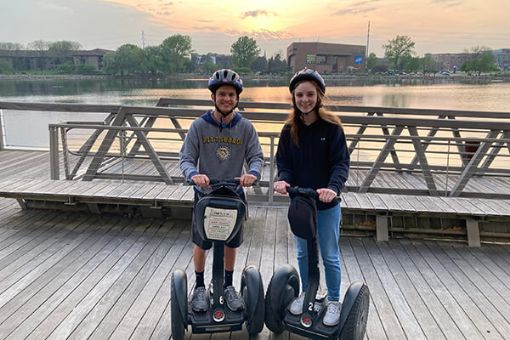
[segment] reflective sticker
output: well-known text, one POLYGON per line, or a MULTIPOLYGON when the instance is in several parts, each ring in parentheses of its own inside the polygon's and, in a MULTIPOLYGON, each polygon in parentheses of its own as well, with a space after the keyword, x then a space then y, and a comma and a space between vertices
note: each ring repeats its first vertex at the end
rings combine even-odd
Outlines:
POLYGON ((204 228, 206 235, 207 239, 213 240, 226 241, 231 234, 234 228, 237 217, 238 211, 235 209, 223 209, 207 207, 206 206, 204 214, 204 228))

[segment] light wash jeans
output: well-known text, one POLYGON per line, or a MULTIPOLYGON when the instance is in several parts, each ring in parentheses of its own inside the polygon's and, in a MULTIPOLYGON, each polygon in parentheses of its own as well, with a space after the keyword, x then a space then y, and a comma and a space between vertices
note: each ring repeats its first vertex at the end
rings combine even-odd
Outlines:
MULTIPOLYGON (((318 226, 317 224, 318 233, 319 247, 323 262, 329 301, 339 301, 341 278, 340 253, 339 241, 340 233, 341 210, 340 203, 334 207, 324 210, 318 210, 318 226)), ((303 290, 306 290, 308 282, 308 269, 307 246, 307 240, 295 236, 297 253, 297 258, 303 290)))

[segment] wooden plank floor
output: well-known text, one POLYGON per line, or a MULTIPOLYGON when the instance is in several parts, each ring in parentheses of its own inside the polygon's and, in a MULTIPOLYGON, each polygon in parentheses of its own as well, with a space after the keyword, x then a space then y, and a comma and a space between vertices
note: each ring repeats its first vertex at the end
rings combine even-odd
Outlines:
MULTIPOLYGON (((0 170, 4 179, 12 177, 25 179, 50 178, 49 153, 38 151, 24 151, 2 150, 0 154, 0 170)), ((427 192, 427 187, 423 175, 382 171, 375 178, 371 188, 390 192, 390 189, 407 190, 410 195, 412 191, 427 192)), ((482 196, 493 195, 508 195, 510 191, 510 177, 479 176, 470 178, 463 192, 475 197, 478 193, 482 196)), ((125 160, 124 164, 118 163, 104 166, 101 170, 103 172, 121 174, 122 172, 131 174, 158 175, 154 166, 147 160, 125 160)), ((434 175, 438 192, 452 189, 459 177, 459 175, 434 175)), ((347 185, 354 188, 359 187, 368 170, 359 170, 352 168, 347 185)), ((170 176, 182 177, 176 161, 165 161, 164 165, 170 176)), ((261 179, 267 181, 269 177, 269 167, 265 167, 261 179)), ((60 163, 60 178, 64 178, 64 166, 60 163)), ((91 161, 88 159, 85 164, 91 161)))
MULTIPOLYGON (((0 204, 0 339, 170 339, 169 276, 175 268, 184 269, 188 275, 188 292, 194 286, 189 221, 149 219, 131 219, 118 216, 101 216, 34 210, 22 211, 12 199, 1 199, 0 204)), ((393 240, 379 244, 370 238, 345 238, 341 239, 342 259, 342 295, 352 280, 364 280, 372 291, 366 339, 505 339, 510 333, 510 245, 483 244, 481 248, 470 248, 462 244, 431 241, 393 240)), ((252 207, 245 231, 245 240, 238 252, 234 282, 239 283, 242 268, 250 263, 259 266, 266 287, 275 268, 285 263, 296 265, 294 242, 288 228, 285 208, 252 207)), ((229 334, 199 335, 186 334, 190 339, 248 339, 246 331, 229 334)), ((265 328, 257 339, 303 339, 285 332, 277 337, 265 328)), ((207 269, 212 266, 212 253, 207 258, 207 269)), ((206 271, 206 281, 212 276, 206 271)))

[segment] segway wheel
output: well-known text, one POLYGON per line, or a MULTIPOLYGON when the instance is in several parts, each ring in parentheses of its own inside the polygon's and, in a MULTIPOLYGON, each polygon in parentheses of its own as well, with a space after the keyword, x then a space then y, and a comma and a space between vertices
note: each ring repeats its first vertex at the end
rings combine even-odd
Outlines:
POLYGON ((244 298, 247 314, 246 328, 250 336, 255 336, 261 332, 264 326, 264 290, 261 276, 258 270, 253 266, 247 266, 243 272, 241 282, 241 289, 243 300, 244 298))
POLYGON ((299 277, 295 268, 290 265, 284 265, 273 274, 266 293, 265 306, 265 323, 268 329, 277 334, 279 334, 283 332, 285 328, 283 321, 288 304, 299 294, 299 277))
POLYGON ((346 321, 340 332, 339 337, 340 340, 361 340, 364 338, 368 316, 369 304, 369 295, 370 295, 368 287, 364 284, 363 284, 350 311, 346 321))
POLYGON ((172 273, 171 280, 171 323, 172 339, 179 340, 184 340, 185 329, 187 328, 187 278, 185 272, 181 270, 177 270, 172 273))

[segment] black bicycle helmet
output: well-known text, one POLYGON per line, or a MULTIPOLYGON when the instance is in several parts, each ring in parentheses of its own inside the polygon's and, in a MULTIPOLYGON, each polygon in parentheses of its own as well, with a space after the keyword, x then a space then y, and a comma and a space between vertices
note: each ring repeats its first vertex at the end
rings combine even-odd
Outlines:
POLYGON ((235 88, 238 95, 243 91, 243 83, 241 79, 238 74, 234 71, 230 69, 221 69, 214 72, 212 76, 209 78, 208 85, 209 90, 214 94, 218 88, 223 85, 230 85, 235 88))
POLYGON ((289 86, 289 89, 291 94, 299 82, 306 80, 310 80, 316 83, 324 94, 326 91, 326 87, 325 82, 321 75, 316 71, 312 69, 304 68, 296 73, 291 79, 289 86))

